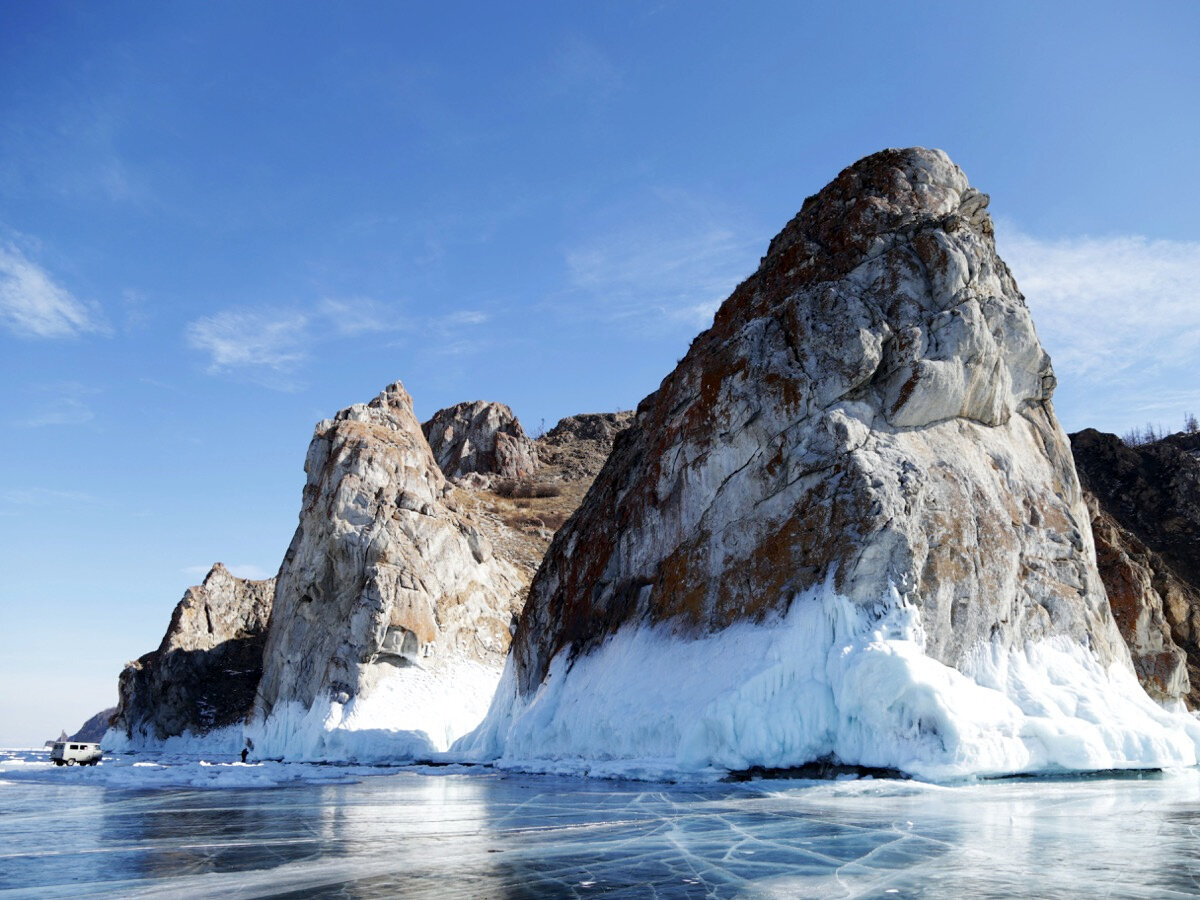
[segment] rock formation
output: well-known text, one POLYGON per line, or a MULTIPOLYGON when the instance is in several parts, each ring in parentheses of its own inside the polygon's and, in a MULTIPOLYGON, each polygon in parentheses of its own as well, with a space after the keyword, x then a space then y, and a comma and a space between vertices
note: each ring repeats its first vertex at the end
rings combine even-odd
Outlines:
POLYGON ((1160 700, 1184 699, 1191 709, 1200 709, 1200 435, 1178 434, 1147 444, 1129 447, 1117 436, 1089 429, 1070 436, 1079 476, 1088 492, 1100 572, 1117 621, 1130 648, 1136 672, 1149 693, 1160 700))
POLYGON ((538 456, 543 465, 557 467, 560 477, 565 481, 584 480, 590 483, 600 471, 610 452, 616 436, 633 422, 633 410, 613 413, 597 413, 573 415, 562 419, 549 431, 537 440, 538 456))
POLYGON ((730 769, 797 765, 820 757, 936 775, 1062 767, 1104 768, 1195 759, 1195 743, 1138 689, 1097 572, 1087 513, 1066 439, 1049 403, 1056 379, 1010 271, 995 253, 988 202, 942 152, 918 149, 882 151, 846 169, 774 238, 757 272, 738 287, 659 389, 642 402, 575 516, 558 532, 531 588, 514 641, 508 674, 484 726, 459 748, 479 757, 595 771, 595 759, 730 769), (1077 709, 1106 703, 1121 724, 1093 725, 1077 709), (1046 678, 1075 682, 1068 692, 1043 687, 1046 678))
POLYGON ((305 464, 307 476, 299 525, 280 570, 251 735, 257 754, 315 758, 396 758, 440 748, 476 722, 485 708, 511 638, 510 628, 526 583, 508 562, 497 557, 482 531, 452 504, 452 488, 438 468, 403 386, 396 382, 368 404, 357 404, 318 424, 305 464))
POLYGON ((274 589, 274 579, 250 580, 235 577, 220 563, 216 563, 200 585, 189 588, 174 610, 166 632, 158 648, 127 665, 119 677, 119 704, 111 726, 135 746, 187 734, 197 735, 242 722, 250 710, 262 670, 263 648, 274 589))
POLYGON ((508 406, 495 402, 476 401, 462 403, 440 410, 421 426, 441 470, 449 478, 460 478, 475 473, 503 478, 524 478, 532 474, 538 465, 537 450, 508 406))
POLYGON ((71 741, 98 742, 103 738, 110 727, 117 710, 116 706, 103 710, 90 717, 79 729, 67 739, 71 741))
MULTIPOLYGON (((555 528, 573 511, 610 450, 613 434, 631 414, 584 415, 563 420, 551 434, 550 463, 517 481, 500 477, 501 471, 526 473, 525 468, 502 469, 453 489, 436 466, 401 386, 395 384, 370 404, 351 407, 318 427, 306 465, 309 475, 300 527, 287 558, 281 596, 257 719, 248 732, 258 754, 311 758, 398 757, 441 747, 480 719, 492 692, 510 639, 512 622, 555 528), (522 498, 498 494, 487 486, 520 488, 522 498)), ((204 748, 235 753, 242 745, 242 732, 214 735, 212 729, 241 722, 251 710, 261 672, 274 583, 237 580, 218 564, 201 587, 191 589, 176 609, 162 647, 132 663, 122 675, 114 745, 142 747, 180 735, 205 735, 204 748)), ((536 459, 537 448, 507 454, 503 448, 529 444, 507 408, 497 404, 463 403, 443 413, 466 410, 460 422, 502 422, 492 434, 501 459, 536 459)), ((461 458, 482 459, 473 449, 487 442, 477 435, 457 443, 461 458)), ((444 438, 455 416, 439 414, 444 438)))
POLYGON ((632 420, 632 411, 603 414, 582 414, 564 418, 549 432, 536 441, 538 467, 530 477, 511 479, 475 474, 457 478, 455 499, 463 509, 469 509, 492 544, 497 555, 515 565, 526 580, 530 580, 542 561, 553 534, 573 513, 609 455, 615 435, 632 420))

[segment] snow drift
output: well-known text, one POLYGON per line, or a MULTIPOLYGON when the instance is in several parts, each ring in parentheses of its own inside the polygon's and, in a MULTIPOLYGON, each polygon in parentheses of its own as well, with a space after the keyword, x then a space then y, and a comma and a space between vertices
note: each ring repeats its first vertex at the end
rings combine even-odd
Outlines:
POLYGON ((981 644, 961 672, 926 655, 919 611, 894 591, 871 608, 853 604, 826 583, 797 597, 783 616, 765 623, 738 623, 713 634, 684 641, 662 628, 624 628, 572 665, 564 652, 553 660, 547 678, 531 697, 518 693, 511 662, 484 725, 453 748, 465 758, 520 770, 645 778, 683 777, 756 767, 787 768, 827 756, 864 766, 896 769, 931 780, 1016 773, 1192 766, 1200 759, 1200 724, 1187 713, 1167 711, 1149 699, 1126 666, 1103 666, 1080 645, 1059 637, 1018 648, 981 644))

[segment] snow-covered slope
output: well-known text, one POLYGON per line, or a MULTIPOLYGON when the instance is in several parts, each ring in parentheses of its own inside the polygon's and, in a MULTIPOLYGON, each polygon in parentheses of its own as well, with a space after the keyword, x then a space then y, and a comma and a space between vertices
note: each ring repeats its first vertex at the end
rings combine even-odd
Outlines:
POLYGON ((506 764, 573 769, 790 767, 832 754, 845 763, 894 767, 933 777, 982 773, 1193 764, 1200 735, 1190 717, 1161 711, 1139 689, 1097 572, 1089 520, 1067 442, 1050 403, 1056 379, 1012 275, 996 253, 987 201, 942 152, 919 149, 882 151, 847 168, 774 239, 757 273, 739 286, 678 366, 642 404, 577 513, 555 537, 522 613, 507 672, 486 723, 458 749, 506 764))

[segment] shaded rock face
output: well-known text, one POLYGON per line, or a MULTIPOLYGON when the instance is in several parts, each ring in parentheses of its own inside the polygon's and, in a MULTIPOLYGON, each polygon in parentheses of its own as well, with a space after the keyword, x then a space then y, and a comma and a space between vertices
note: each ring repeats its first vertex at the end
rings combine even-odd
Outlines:
POLYGON ((981 642, 1007 649, 1044 638, 1064 637, 1088 648, 1101 663, 1129 662, 1096 570, 1089 520, 1066 439, 1049 403, 1056 378, 1010 272, 995 252, 987 201, 940 150, 883 151, 854 164, 813 198, 772 242, 757 272, 738 287, 659 389, 643 401, 577 513, 557 534, 531 588, 513 647, 517 691, 526 696, 538 687, 557 653, 578 659, 627 624, 660 625, 671 633, 695 636, 782 613, 799 593, 830 578, 837 592, 867 611, 891 593, 919 611, 927 656, 957 668, 981 642))
POLYGON ((189 732, 197 734, 242 722, 250 711, 262 671, 264 646, 274 591, 275 579, 251 580, 235 577, 219 562, 209 572, 202 585, 189 588, 175 608, 160 647, 126 666, 119 678, 119 703, 112 725, 131 738, 161 740, 189 732))
POLYGON ((1086 494, 1096 548, 1099 571, 1118 627, 1129 648, 1135 671, 1148 694, 1161 702, 1183 699, 1191 693, 1187 655, 1176 644, 1168 618, 1172 599, 1182 600, 1187 609, 1188 589, 1174 577, 1162 559, 1131 533, 1124 529, 1100 505, 1094 495, 1086 494))
POLYGON ((1116 436, 1089 429, 1070 436, 1080 480, 1091 495, 1092 522, 1100 570, 1115 616, 1131 651, 1135 667, 1147 691, 1158 699, 1183 699, 1191 709, 1200 708, 1200 435, 1178 434, 1154 443, 1130 447, 1116 436))
POLYGON ((537 440, 538 455, 542 464, 557 467, 561 479, 569 481, 594 479, 607 459, 617 435, 632 423, 634 416, 633 410, 613 413, 600 413, 580 414, 563 418, 548 432, 537 440))
POLYGON ((73 734, 66 740, 89 742, 99 742, 108 730, 117 711, 116 706, 101 711, 91 717, 73 734))
POLYGON ((459 478, 475 473, 506 478, 524 478, 532 474, 538 466, 537 450, 508 406, 492 402, 477 401, 458 404, 438 411, 421 428, 443 473, 450 478, 459 478))
POLYGON ((282 704, 296 702, 307 708, 322 697, 341 703, 369 694, 379 679, 416 664, 427 670, 449 660, 472 661, 498 667, 510 643, 510 624, 525 584, 510 564, 496 557, 482 532, 450 504, 451 489, 433 457, 403 386, 396 382, 368 404, 357 404, 318 424, 305 463, 307 477, 299 525, 280 570, 256 709, 258 717, 265 717, 282 704))

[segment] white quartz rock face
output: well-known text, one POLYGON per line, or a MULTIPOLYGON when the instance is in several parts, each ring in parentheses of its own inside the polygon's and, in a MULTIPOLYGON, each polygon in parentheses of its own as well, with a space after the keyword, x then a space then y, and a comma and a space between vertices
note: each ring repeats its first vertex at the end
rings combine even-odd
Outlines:
POLYGON ((473 474, 511 479, 529 477, 538 467, 537 446, 525 433, 520 423, 508 406, 496 402, 476 401, 461 403, 438 411, 422 428, 442 472, 449 478, 462 478, 473 474))
MULTIPOLYGON (((616 635, 648 628, 683 642, 704 639, 738 624, 776 622, 820 584, 869 623, 881 608, 903 607, 915 622, 911 644, 931 663, 965 674, 980 656, 1035 658, 1045 642, 1077 648, 1103 672, 1132 669, 1098 575, 1089 520, 1068 443, 1052 409, 1054 374, 1014 280, 995 250, 987 202, 942 151, 918 149, 882 151, 849 167, 805 206, 772 243, 758 271, 737 288, 658 390, 643 401, 576 514, 557 535, 533 583, 514 641, 506 697, 498 697, 488 725, 491 750, 505 757, 504 734, 521 734, 521 757, 537 757, 540 723, 550 757, 557 751, 544 691, 562 697, 575 673, 616 635)), ((729 751, 747 765, 800 765, 811 748, 762 756, 729 751)), ((815 700, 800 679, 782 701, 801 707, 815 700)), ((587 665, 594 691, 604 691, 603 668, 587 665)), ((1103 758, 1066 752, 1045 764, 1070 766, 1062 760, 1103 758)), ((825 745, 825 751, 850 752, 854 744, 825 745)), ((629 743, 611 750, 618 756, 637 752, 629 743)))
MULTIPOLYGON (((311 710, 332 729, 353 730, 352 717, 329 717, 320 711, 364 705, 380 683, 388 683, 388 703, 371 705, 369 755, 377 757, 380 731, 412 732, 414 719, 403 700, 405 677, 419 683, 429 714, 417 719, 428 731, 440 734, 428 747, 446 744, 444 723, 461 720, 461 679, 453 674, 466 664, 492 672, 493 683, 499 674, 524 585, 514 567, 494 555, 484 535, 447 503, 451 489, 434 460, 403 386, 396 382, 368 404, 354 405, 318 425, 306 460, 307 481, 299 526, 280 571, 251 734, 261 736, 256 754, 288 756, 311 722, 302 722, 311 710), (436 699, 440 684, 446 697, 436 699)), ((334 756, 355 757, 353 738, 324 743, 334 756)), ((426 746, 408 736, 400 745, 426 746)), ((313 757, 310 739, 303 753, 313 757)))

